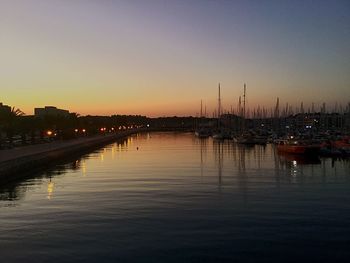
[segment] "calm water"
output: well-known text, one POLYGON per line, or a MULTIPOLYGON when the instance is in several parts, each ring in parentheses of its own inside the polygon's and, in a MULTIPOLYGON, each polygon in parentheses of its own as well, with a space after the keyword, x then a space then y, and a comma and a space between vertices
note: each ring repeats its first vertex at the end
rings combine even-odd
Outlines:
POLYGON ((350 257, 350 162, 342 160, 333 161, 329 159, 313 160, 296 159, 290 156, 278 156, 272 146, 246 148, 235 145, 231 142, 218 143, 210 139, 201 140, 188 133, 152 133, 136 135, 66 164, 53 167, 50 171, 34 174, 30 179, 0 188, 0 262, 302 262, 346 262, 350 257))

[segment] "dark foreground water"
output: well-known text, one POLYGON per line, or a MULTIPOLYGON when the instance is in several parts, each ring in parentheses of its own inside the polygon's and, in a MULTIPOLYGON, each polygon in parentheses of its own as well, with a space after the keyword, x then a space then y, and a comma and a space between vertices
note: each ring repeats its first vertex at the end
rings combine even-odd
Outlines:
POLYGON ((238 146, 230 142, 219 143, 210 139, 202 140, 195 138, 192 134, 170 133, 153 133, 136 135, 66 164, 54 167, 50 171, 34 174, 30 179, 0 188, 0 262, 347 262, 350 258, 350 161, 325 159, 317 160, 304 160, 289 156, 278 156, 272 146, 247 148, 238 146))

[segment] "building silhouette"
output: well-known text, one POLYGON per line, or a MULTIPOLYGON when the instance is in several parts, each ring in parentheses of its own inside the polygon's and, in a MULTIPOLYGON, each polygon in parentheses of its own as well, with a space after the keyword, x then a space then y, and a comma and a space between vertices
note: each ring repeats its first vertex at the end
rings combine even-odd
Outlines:
POLYGON ((34 113, 35 117, 55 116, 64 117, 68 117, 69 115, 70 114, 68 110, 59 109, 53 106, 46 106, 43 108, 36 108, 34 109, 34 113))

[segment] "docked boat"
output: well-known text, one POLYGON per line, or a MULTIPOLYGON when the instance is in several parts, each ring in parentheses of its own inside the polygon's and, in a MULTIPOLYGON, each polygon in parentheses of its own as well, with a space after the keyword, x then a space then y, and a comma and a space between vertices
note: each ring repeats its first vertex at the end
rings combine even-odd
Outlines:
POLYGON ((255 144, 262 145, 266 145, 268 141, 268 140, 267 136, 257 135, 256 135, 254 139, 255 140, 255 144))
MULTIPOLYGON (((267 136, 264 136, 260 135, 253 131, 250 131, 246 130, 245 119, 245 114, 246 108, 245 110, 246 104, 246 84, 244 84, 243 102, 243 106, 242 119, 241 126, 242 134, 234 138, 234 141, 239 144, 250 145, 252 146, 257 144, 258 145, 266 145, 267 143, 267 136)), ((241 98, 239 101, 239 108, 241 108, 241 98)))
POLYGON ((210 130, 205 128, 200 128, 202 129, 199 129, 195 131, 195 135, 200 138, 209 138, 207 137, 211 136, 211 132, 210 130))
POLYGON ((277 143, 277 149, 280 153, 281 152, 293 154, 308 155, 316 155, 318 154, 320 149, 320 145, 316 144, 312 144, 311 142, 304 140, 284 139, 286 140, 278 140, 277 143))
POLYGON ((221 100, 221 93, 220 84, 219 82, 218 91, 218 110, 217 123, 217 127, 216 131, 213 132, 212 138, 218 140, 232 139, 232 136, 229 130, 225 129, 221 124, 221 115, 222 111, 221 100))
POLYGON ((320 152, 322 156, 339 157, 346 157, 350 156, 350 138, 349 136, 345 136, 339 138, 335 140, 329 140, 323 143, 322 143, 320 152))
POLYGON ((214 133, 212 137, 214 138, 212 139, 220 140, 224 140, 226 139, 231 140, 232 138, 232 137, 231 133, 227 130, 222 129, 214 133))
POLYGON ((213 139, 220 140, 224 140, 224 138, 223 134, 219 133, 215 133, 214 135, 213 133, 213 137, 212 135, 213 139))
POLYGON ((238 144, 253 145, 266 145, 267 143, 267 138, 268 137, 259 135, 252 133, 247 133, 245 134, 244 134, 235 138, 235 142, 240 143, 238 144))
POLYGON ((242 135, 235 138, 234 141, 239 144, 251 145, 255 145, 255 141, 253 137, 254 136, 249 135, 245 134, 247 135, 242 135))
POLYGON ((335 141, 334 140, 333 147, 339 150, 342 154, 343 155, 349 156, 350 154, 350 136, 345 136, 341 138, 335 141))

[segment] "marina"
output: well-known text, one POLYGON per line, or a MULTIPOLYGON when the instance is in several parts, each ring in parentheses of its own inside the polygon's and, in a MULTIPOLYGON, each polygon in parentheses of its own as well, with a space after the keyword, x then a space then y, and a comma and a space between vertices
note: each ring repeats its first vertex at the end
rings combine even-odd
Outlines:
POLYGON ((0 263, 111 263, 314 263, 347 263, 350 257, 350 59, 350 0, 288 1, 216 1, 176 0, 118 1, 0 0, 0 55, 0 263))
POLYGON ((305 260, 330 261, 346 261, 350 255, 348 249, 350 230, 347 223, 350 219, 349 195, 350 179, 350 165, 349 160, 325 158, 315 160, 279 155, 273 145, 248 147, 228 141, 196 138, 193 133, 166 132, 154 132, 131 135, 91 153, 83 155, 73 161, 57 165, 45 171, 34 173, 28 178, 0 187, 0 253, 4 262, 60 262, 68 257, 70 261, 90 261, 101 255, 104 261, 141 262, 177 262, 198 261, 223 262, 232 260, 250 262, 259 256, 260 262, 280 261, 293 262, 301 257, 305 260), (17 254, 10 251, 22 251, 17 254))

